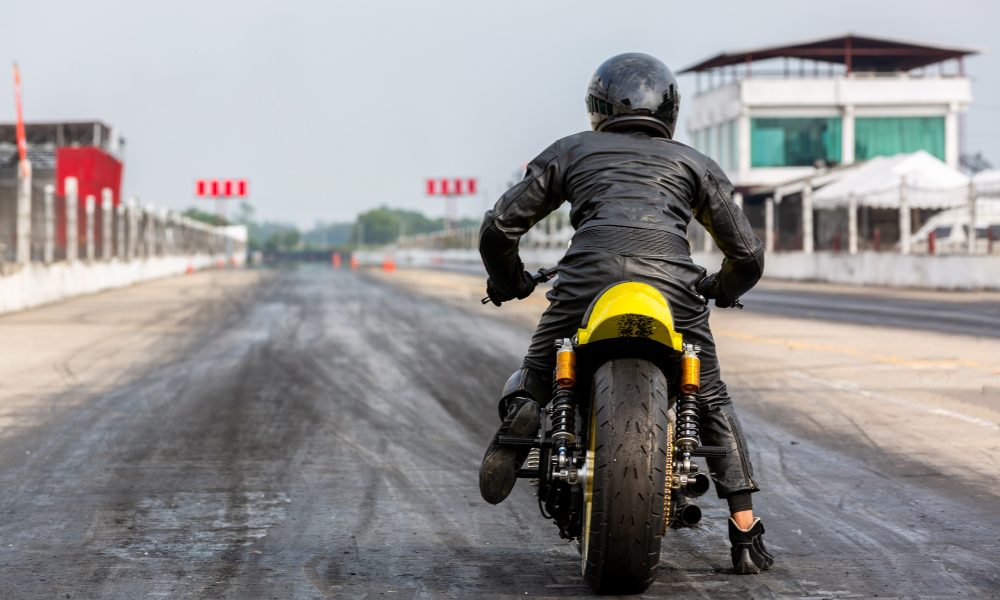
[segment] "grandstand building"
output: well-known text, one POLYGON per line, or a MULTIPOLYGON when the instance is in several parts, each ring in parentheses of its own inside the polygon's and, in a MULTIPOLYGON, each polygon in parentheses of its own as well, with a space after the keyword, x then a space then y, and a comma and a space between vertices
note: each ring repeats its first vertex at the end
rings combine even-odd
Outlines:
MULTIPOLYGON (((718 161, 738 189, 736 198, 769 251, 826 249, 836 251, 895 250, 910 253, 912 232, 939 210, 967 205, 970 215, 975 211, 977 190, 968 188, 968 178, 959 172, 963 116, 972 102, 971 85, 963 62, 974 50, 848 34, 832 38, 718 54, 680 71, 695 76, 695 96, 687 105, 686 127, 693 146, 718 161), (843 190, 842 197, 831 197, 831 190, 843 190), (937 187, 943 181, 949 182, 947 188, 937 187)), ((698 232, 695 244, 709 250, 711 241, 698 232)))
POLYGON ((681 73, 695 74, 697 90, 693 101, 688 104, 686 126, 694 146, 717 160, 739 187, 766 186, 809 175, 820 168, 923 150, 956 168, 960 160, 960 118, 972 101, 970 81, 965 72, 963 59, 976 51, 849 34, 829 39, 721 53, 684 69, 681 73))
MULTIPOLYGON (((107 124, 97 121, 76 122, 31 122, 24 124, 28 159, 31 164, 32 198, 41 203, 47 187, 52 186, 56 201, 61 202, 65 192, 64 186, 68 177, 76 177, 79 200, 77 224, 80 239, 84 239, 86 232, 87 199, 92 197, 97 205, 107 198, 114 208, 121 203, 124 140, 107 124)), ((17 209, 18 166, 19 160, 15 123, 0 124, 0 240, 14 240, 17 209)), ((16 252, 13 244, 0 243, 0 261, 13 262, 16 252)), ((66 223, 61 220, 55 224, 59 244, 66 245, 66 223)), ((31 252, 36 255, 41 251, 36 243, 31 252)), ((41 222, 33 228, 37 233, 41 228, 41 222)), ((101 234, 98 230, 95 235, 99 244, 101 234)), ((41 210, 35 210, 33 214, 41 214, 41 210)))

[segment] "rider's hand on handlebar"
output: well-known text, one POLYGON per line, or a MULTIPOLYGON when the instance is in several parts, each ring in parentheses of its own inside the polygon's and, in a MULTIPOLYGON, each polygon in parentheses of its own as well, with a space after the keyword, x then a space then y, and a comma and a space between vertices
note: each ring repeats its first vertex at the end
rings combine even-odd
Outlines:
POLYGON ((502 289, 495 285, 492 279, 487 279, 487 294, 489 299, 494 305, 499 306, 504 302, 515 299, 523 299, 529 296, 534 290, 537 285, 536 279, 531 273, 524 271, 517 285, 510 288, 506 288, 502 289))
POLYGON ((710 299, 714 299, 716 307, 723 308, 737 307, 742 309, 742 305, 738 299, 730 299, 726 296, 719 283, 719 273, 714 273, 701 279, 696 286, 696 291, 706 299, 706 305, 710 299))

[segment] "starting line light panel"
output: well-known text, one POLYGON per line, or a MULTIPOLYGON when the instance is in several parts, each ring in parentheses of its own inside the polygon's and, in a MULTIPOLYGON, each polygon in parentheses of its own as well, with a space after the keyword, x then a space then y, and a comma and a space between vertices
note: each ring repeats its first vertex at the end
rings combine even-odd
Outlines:
POLYGON ((228 198, 232 197, 239 198, 245 198, 248 194, 248 179, 198 179, 195 183, 196 197, 228 198))
POLYGON ((475 195, 477 192, 477 178, 430 178, 426 180, 426 196, 444 196, 475 195))

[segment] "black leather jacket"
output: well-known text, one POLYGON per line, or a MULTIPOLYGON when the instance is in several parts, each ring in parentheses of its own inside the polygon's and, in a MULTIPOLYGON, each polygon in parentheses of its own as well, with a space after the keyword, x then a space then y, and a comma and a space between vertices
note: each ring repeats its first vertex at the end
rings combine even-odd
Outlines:
POLYGON ((518 254, 518 241, 532 226, 567 200, 571 205, 570 220, 576 231, 604 225, 661 230, 685 237, 692 217, 706 227, 725 257, 713 295, 721 298, 736 299, 751 288, 761 277, 763 269, 763 245, 753 232, 746 217, 732 200, 733 186, 721 169, 712 159, 681 143, 640 133, 620 133, 587 131, 558 140, 529 164, 525 178, 502 196, 493 209, 486 213, 480 233, 480 252, 490 278, 502 289, 516 289, 521 280, 523 264, 518 254))

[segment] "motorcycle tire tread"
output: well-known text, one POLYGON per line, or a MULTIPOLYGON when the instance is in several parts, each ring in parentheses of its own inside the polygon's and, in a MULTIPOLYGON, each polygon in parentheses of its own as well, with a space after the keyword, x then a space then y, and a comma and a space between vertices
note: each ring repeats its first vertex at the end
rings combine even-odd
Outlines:
POLYGON ((664 373, 650 361, 629 358, 609 360, 596 371, 592 388, 596 426, 596 443, 591 526, 584 577, 594 590, 603 594, 631 594, 643 592, 656 578, 663 532, 664 485, 666 476, 668 433, 670 427, 668 385, 664 373))

